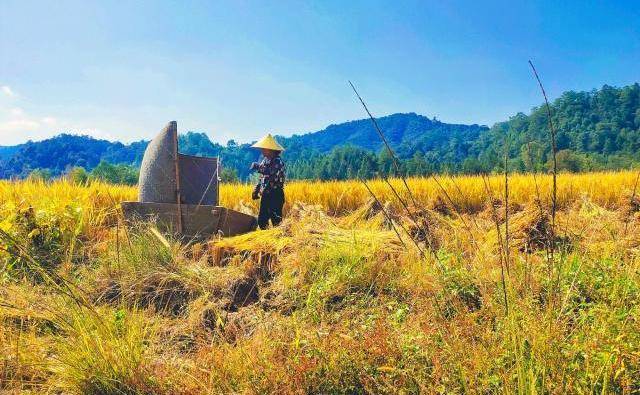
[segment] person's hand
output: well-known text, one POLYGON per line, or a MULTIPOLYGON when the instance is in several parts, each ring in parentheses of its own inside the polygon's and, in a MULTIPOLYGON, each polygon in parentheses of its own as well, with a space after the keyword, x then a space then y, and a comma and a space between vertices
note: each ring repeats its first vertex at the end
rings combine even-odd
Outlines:
POLYGON ((253 170, 257 169, 259 165, 257 162, 252 162, 250 166, 250 169, 253 170))
POLYGON ((252 199, 255 200, 259 199, 260 195, 259 196, 259 192, 258 190, 254 190, 252 194, 252 199))

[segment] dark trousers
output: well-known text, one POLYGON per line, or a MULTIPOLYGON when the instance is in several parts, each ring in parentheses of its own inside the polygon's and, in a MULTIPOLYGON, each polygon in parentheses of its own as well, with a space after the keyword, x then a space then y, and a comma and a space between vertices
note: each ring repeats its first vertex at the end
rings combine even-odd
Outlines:
POLYGON ((283 189, 276 189, 262 194, 258 218, 258 224, 261 229, 266 229, 270 219, 273 226, 277 226, 282 220, 282 216, 283 206, 285 201, 283 189))

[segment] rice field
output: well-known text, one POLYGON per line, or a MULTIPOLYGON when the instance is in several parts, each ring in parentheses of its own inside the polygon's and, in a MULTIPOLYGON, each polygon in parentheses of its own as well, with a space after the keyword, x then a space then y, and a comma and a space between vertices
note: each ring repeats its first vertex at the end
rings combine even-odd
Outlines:
MULTIPOLYGON (((64 180, 59 180, 49 183, 38 181, 13 182, 0 180, 0 200, 4 208, 14 206, 24 202, 34 207, 57 211, 69 205, 93 211, 110 211, 121 201, 137 201, 137 191, 135 187, 109 185, 98 183, 87 185, 75 185, 64 180)), ((634 187, 637 173, 630 171, 575 174, 558 174, 558 205, 570 204, 587 196, 594 203, 610 209, 624 203, 634 187)), ((438 175, 430 178, 413 178, 408 180, 408 184, 416 200, 425 208, 444 202, 455 205, 460 211, 477 212, 486 206, 487 194, 481 176, 454 176, 438 175)), ((286 185, 286 210, 296 202, 322 206, 323 210, 333 216, 346 214, 360 207, 372 197, 358 180, 325 182, 292 181, 286 185)), ((550 175, 539 175, 516 174, 509 177, 510 201, 519 204, 530 204, 538 197, 547 204, 550 200, 552 179, 550 175)), ((223 184, 220 193, 222 205, 233 208, 247 207, 257 211, 257 203, 250 198, 253 185, 243 184, 223 184)), ((397 200, 387 183, 381 180, 373 180, 367 182, 379 199, 398 205, 397 200)), ((498 197, 504 189, 504 178, 498 175, 490 177, 491 191, 498 197)), ((393 186, 405 200, 409 198, 401 179, 390 180, 393 186)))
MULTIPOLYGON (((515 393, 640 393, 640 205, 636 171, 558 175, 557 218, 550 217, 551 178, 547 175, 511 175, 509 181, 509 201, 505 205, 503 176, 490 176, 487 185, 480 176, 445 176, 407 180, 413 196, 408 194, 401 180, 390 181, 408 207, 407 211, 384 180, 367 181, 380 203, 375 202, 361 182, 290 182, 286 188, 286 219, 279 227, 209 242, 180 243, 147 223, 125 228, 118 206, 121 201, 136 200, 137 188, 102 184, 76 185, 63 180, 46 183, 34 181, 0 182, 0 392, 101 394, 336 393, 515 393)), ((224 185, 221 190, 222 205, 250 212, 257 210, 249 185, 224 185)))

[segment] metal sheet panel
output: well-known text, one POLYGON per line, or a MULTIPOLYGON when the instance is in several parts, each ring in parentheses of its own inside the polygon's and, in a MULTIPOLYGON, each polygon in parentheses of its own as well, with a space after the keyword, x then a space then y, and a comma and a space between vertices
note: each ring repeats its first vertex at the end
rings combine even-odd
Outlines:
POLYGON ((219 186, 218 175, 218 159, 216 158, 189 156, 190 155, 178 154, 180 174, 180 184, 182 203, 189 204, 218 205, 218 190, 219 186))

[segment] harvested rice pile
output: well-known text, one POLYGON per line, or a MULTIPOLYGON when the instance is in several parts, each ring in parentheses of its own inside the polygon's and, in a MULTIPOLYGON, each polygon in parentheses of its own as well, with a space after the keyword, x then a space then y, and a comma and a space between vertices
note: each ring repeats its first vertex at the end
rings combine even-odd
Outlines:
POLYGON ((549 238, 551 234, 551 229, 550 216, 546 211, 542 211, 536 207, 528 207, 523 210, 513 215, 510 219, 509 229, 510 231, 510 245, 515 248, 523 252, 541 250, 547 248, 549 238))
POLYGON ((380 247, 388 254, 399 253, 401 249, 401 244, 394 233, 389 230, 381 230, 380 226, 386 228, 386 221, 381 214, 380 209, 373 204, 368 205, 358 210, 351 215, 340 219, 330 217, 318 206, 296 203, 280 226, 243 235, 212 241, 209 248, 215 265, 224 265, 234 257, 240 256, 244 259, 249 258, 258 261, 265 259, 271 260, 304 247, 313 246, 317 248, 327 244, 351 243, 356 242, 371 247, 371 253, 375 254, 380 247), (363 217, 369 221, 362 221, 363 217))

